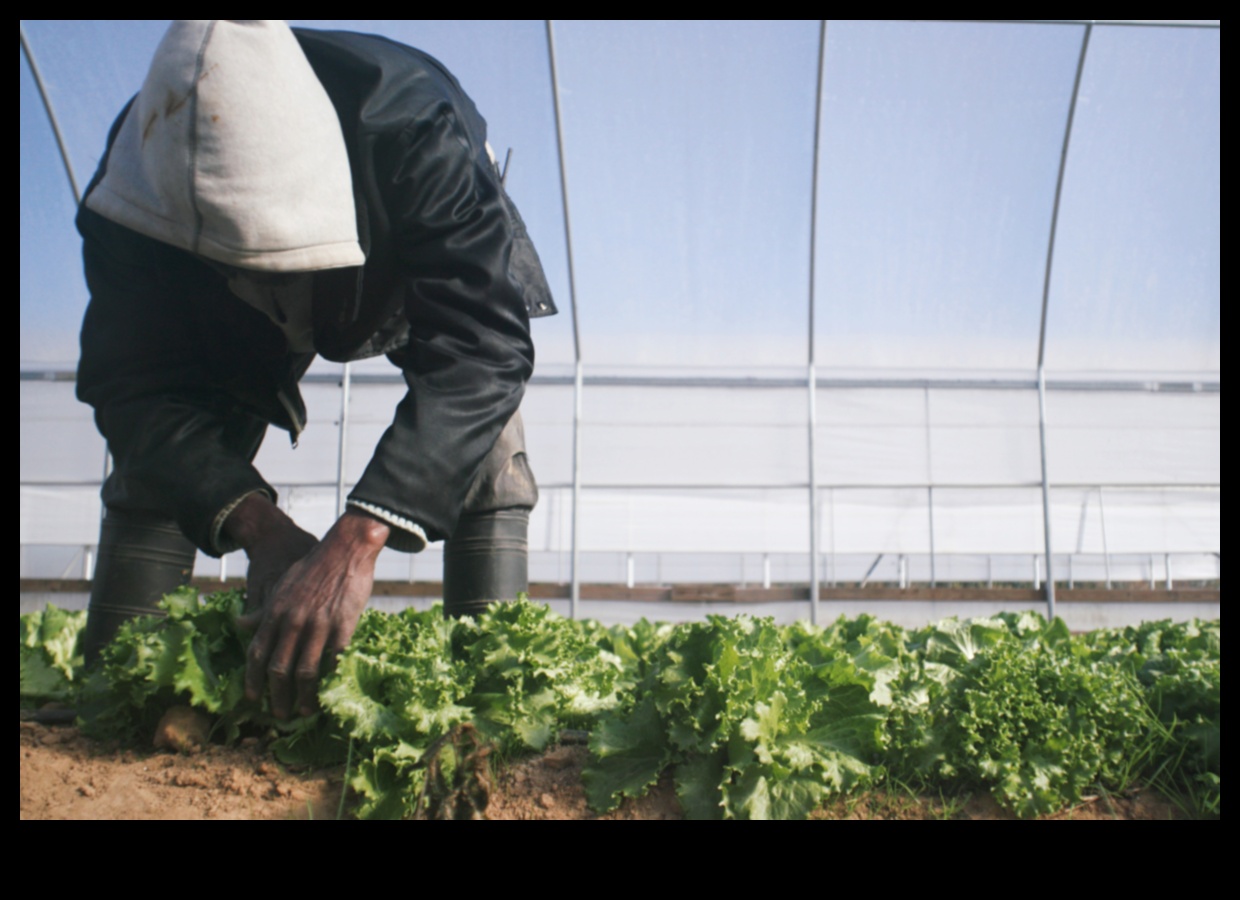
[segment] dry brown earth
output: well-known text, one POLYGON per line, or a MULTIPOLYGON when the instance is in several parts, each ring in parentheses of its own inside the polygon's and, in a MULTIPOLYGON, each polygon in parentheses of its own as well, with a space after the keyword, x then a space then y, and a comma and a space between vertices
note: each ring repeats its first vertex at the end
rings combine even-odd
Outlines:
MULTIPOLYGON (((253 738, 234 748, 209 745, 195 752, 137 751, 87 740, 73 726, 49 726, 22 720, 19 725, 19 819, 335 819, 339 810, 343 768, 305 773, 291 772, 273 760, 253 738)), ((552 747, 546 754, 503 767, 491 783, 487 819, 681 819, 671 780, 666 778, 647 796, 600 818, 588 808, 579 777, 588 752, 580 745, 552 747)), ((949 800, 891 794, 870 794, 830 804, 813 818, 850 819, 1013 818, 985 795, 949 800)), ((1127 797, 1101 796, 1051 818, 1163 819, 1177 817, 1177 808, 1150 791, 1127 797)))

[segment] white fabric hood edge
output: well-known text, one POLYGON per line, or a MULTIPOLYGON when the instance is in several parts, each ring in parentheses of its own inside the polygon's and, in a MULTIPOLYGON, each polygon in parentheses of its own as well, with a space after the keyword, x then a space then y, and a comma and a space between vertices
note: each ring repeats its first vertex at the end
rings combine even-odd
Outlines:
POLYGON ((267 20, 185 20, 173 22, 158 47, 146 79, 111 148, 105 174, 85 202, 96 213, 151 238, 231 266, 269 272, 300 272, 360 265, 366 260, 358 241, 350 166, 336 111, 286 22, 267 20))

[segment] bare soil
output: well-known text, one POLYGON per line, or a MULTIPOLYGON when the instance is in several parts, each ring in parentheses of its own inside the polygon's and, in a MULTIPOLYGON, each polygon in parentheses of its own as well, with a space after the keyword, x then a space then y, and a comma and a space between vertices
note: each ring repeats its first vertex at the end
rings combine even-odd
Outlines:
MULTIPOLYGON (((256 739, 247 739, 238 747, 207 746, 182 752, 169 749, 142 751, 99 743, 82 736, 73 726, 50 726, 22 720, 19 725, 19 819, 336 819, 339 812, 344 768, 296 773, 277 763, 256 739)), ((502 766, 488 784, 486 819, 680 819, 682 815, 669 777, 642 799, 628 802, 612 813, 598 817, 588 807, 579 776, 588 754, 584 745, 561 745, 537 757, 502 766)), ((945 799, 894 793, 873 793, 834 802, 815 813, 814 818, 841 819, 1013 818, 985 794, 945 799)), ((1057 819, 1163 819, 1179 817, 1177 808, 1152 791, 1130 795, 1098 797, 1051 817, 1057 819)))

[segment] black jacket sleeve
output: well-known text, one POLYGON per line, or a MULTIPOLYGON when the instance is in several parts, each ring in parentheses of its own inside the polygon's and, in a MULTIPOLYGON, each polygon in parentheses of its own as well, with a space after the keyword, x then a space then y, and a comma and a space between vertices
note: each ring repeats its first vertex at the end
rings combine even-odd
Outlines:
POLYGON ((266 352, 282 353, 280 334, 260 315, 229 296, 221 278, 188 254, 125 229, 82 207, 78 220, 91 299, 83 324, 77 386, 78 398, 94 407, 96 422, 113 456, 113 471, 103 487, 103 501, 110 506, 159 512, 176 521, 186 536, 204 552, 216 556, 233 549, 219 533, 223 518, 236 502, 251 492, 262 491, 274 500, 277 493, 250 464, 266 430, 266 421, 249 409, 232 387, 255 391, 264 374, 252 364, 266 352))
MULTIPOLYGON (((451 537, 471 481, 506 423, 518 407, 535 362, 524 288, 512 265, 514 241, 520 227, 506 201, 480 134, 459 119, 451 102, 441 102, 419 112, 393 139, 375 145, 375 168, 403 285, 405 313, 409 324, 409 344, 389 356, 403 371, 408 390, 349 500, 386 510, 423 528, 430 541, 451 537)), ((399 549, 419 549, 420 542, 395 528, 389 544, 399 549)))

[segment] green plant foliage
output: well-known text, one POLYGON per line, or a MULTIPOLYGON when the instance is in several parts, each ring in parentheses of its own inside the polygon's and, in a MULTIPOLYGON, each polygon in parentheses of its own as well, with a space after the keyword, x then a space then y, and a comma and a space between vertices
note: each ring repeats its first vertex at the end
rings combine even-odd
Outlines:
POLYGON ((1194 815, 1221 817, 1221 623, 1157 623, 1077 635, 1032 613, 940 622, 911 632, 865 615, 820 628, 741 616, 673 626, 640 622, 630 627, 567 620, 524 598, 494 606, 476 620, 444 620, 441 608, 386 615, 369 610, 319 691, 322 713, 285 723, 243 696, 246 639, 235 625, 245 603, 239 591, 207 596, 185 588, 163 599, 166 618, 140 617, 123 626, 94 671, 84 674, 79 646, 86 615, 52 609, 20 617, 20 669, 22 706, 51 700, 75 704, 92 734, 148 739, 157 720, 173 704, 191 704, 215 716, 215 737, 231 742, 243 733, 273 734, 280 759, 308 765, 349 760, 349 780, 363 818, 409 818, 447 811, 458 817, 476 815, 489 752, 512 755, 543 749, 566 728, 587 730, 592 757, 583 774, 588 800, 600 812, 641 795, 670 771, 683 809, 689 818, 802 818, 831 797, 882 783, 953 793, 985 787, 1006 807, 1026 816, 1055 812, 1093 790, 1121 791, 1138 781, 1156 785, 1194 815))
POLYGON ((599 714, 616 707, 625 669, 621 657, 602 645, 608 633, 594 622, 573 621, 554 614, 547 606, 526 601, 493 605, 474 627, 465 619, 461 625, 462 662, 475 677, 467 701, 473 710, 477 729, 507 752, 542 749, 564 728, 589 727, 599 714))
POLYGON ((324 706, 357 743, 358 765, 351 784, 362 799, 359 816, 380 818, 412 816, 425 788, 427 750, 456 727, 467 723, 502 752, 510 754, 544 749, 565 727, 590 727, 598 713, 616 705, 625 670, 619 656, 605 648, 607 632, 595 623, 575 622, 553 614, 547 607, 524 600, 494 606, 475 623, 472 619, 444 620, 440 606, 421 613, 410 610, 394 615, 366 612, 350 647, 340 658, 335 674, 326 680, 319 695, 324 706))
POLYGON ((1096 631, 1082 637, 1080 653, 1134 675, 1143 689, 1146 700, 1163 729, 1158 733, 1163 743, 1151 757, 1156 767, 1154 781, 1193 815, 1221 818, 1221 622, 1190 621, 1178 624, 1163 620, 1123 629, 1096 631))
POLYGON ((188 704, 215 715, 214 732, 229 742, 237 740, 244 728, 261 732, 276 731, 279 735, 273 748, 283 761, 322 765, 343 758, 345 747, 333 722, 319 714, 283 722, 271 715, 266 698, 256 704, 244 698, 245 638, 238 630, 237 619, 245 609, 243 592, 227 591, 201 597, 195 589, 185 586, 160 600, 165 617, 142 616, 123 623, 114 639, 102 649, 100 665, 84 680, 78 701, 87 734, 132 739, 150 735, 165 711, 173 705, 188 704))
POLYGON ((809 632, 800 631, 800 653, 770 619, 711 617, 707 623, 680 626, 655 645, 635 694, 641 699, 602 716, 590 744, 595 758, 583 774, 589 801, 599 811, 614 808, 624 796, 639 796, 669 766, 674 766, 677 792, 687 815, 697 818, 803 818, 830 794, 869 782, 873 770, 867 760, 879 749, 883 716, 869 696, 877 678, 860 674, 853 660, 832 658, 829 663, 808 650, 809 632))
POLYGON ((85 611, 71 612, 49 605, 43 610, 20 616, 19 691, 21 704, 24 708, 28 703, 54 701, 60 702, 72 700, 75 690, 74 682, 84 663, 80 642, 86 619, 85 611))

